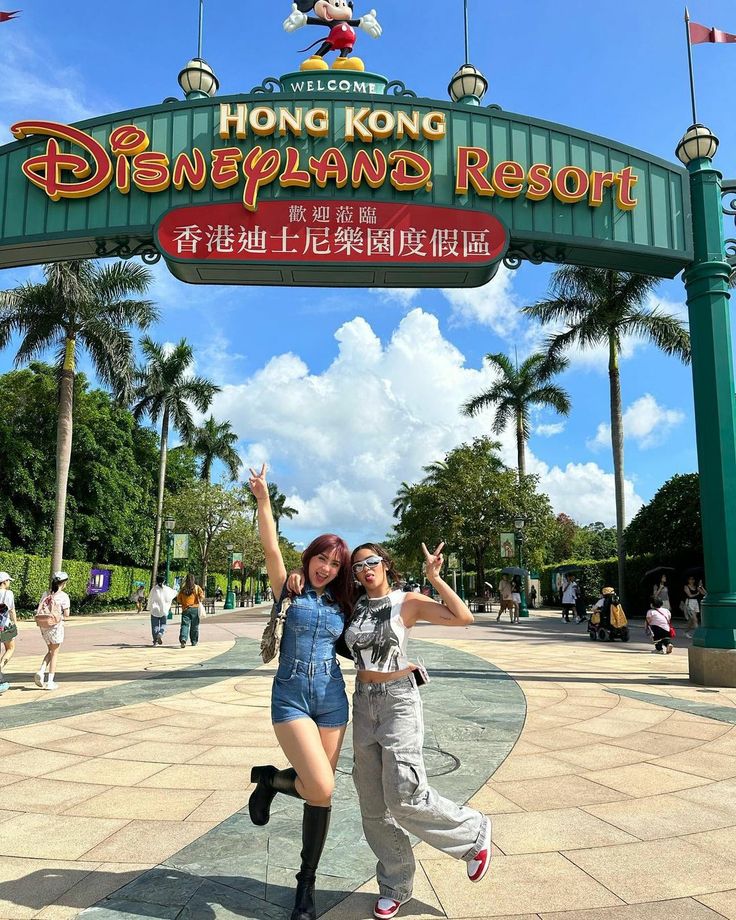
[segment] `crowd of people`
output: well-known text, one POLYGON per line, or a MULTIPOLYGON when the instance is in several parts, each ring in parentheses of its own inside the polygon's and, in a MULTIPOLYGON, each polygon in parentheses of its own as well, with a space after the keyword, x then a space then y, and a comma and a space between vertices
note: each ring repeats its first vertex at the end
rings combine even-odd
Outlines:
MULTIPOLYGON (((131 600, 135 603, 137 612, 147 609, 150 614, 152 642, 154 646, 162 646, 172 605, 176 602, 181 609, 179 632, 179 645, 182 649, 188 644, 196 646, 199 639, 200 620, 204 614, 204 592, 190 572, 186 577, 178 591, 165 584, 163 576, 158 576, 155 584, 147 598, 142 583, 136 585, 131 600)), ((40 690, 53 691, 59 688, 56 676, 60 650, 65 637, 65 622, 71 614, 71 601, 66 589, 69 574, 61 570, 54 573, 49 590, 42 595, 35 612, 35 621, 47 649, 38 669, 34 674, 34 683, 40 690)), ((11 688, 7 676, 7 667, 15 653, 18 634, 18 619, 14 594, 10 586, 13 579, 9 573, 2 571, 0 575, 0 696, 11 688)))

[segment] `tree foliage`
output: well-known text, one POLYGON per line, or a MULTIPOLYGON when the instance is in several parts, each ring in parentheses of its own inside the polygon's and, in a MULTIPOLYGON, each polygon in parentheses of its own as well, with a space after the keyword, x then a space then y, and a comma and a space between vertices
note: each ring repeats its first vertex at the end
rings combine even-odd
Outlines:
POLYGON ((681 556, 691 556, 693 565, 699 563, 703 557, 699 478, 697 473, 675 475, 664 484, 647 504, 640 509, 627 528, 627 543, 632 553, 641 554, 656 552, 666 558, 681 556))
MULTIPOLYGON (((155 512, 155 486, 158 463, 158 439, 154 431, 140 426, 128 411, 103 390, 90 388, 84 374, 77 374, 74 386, 75 420, 69 477, 66 536, 67 558, 94 559, 124 566, 149 564, 155 512)), ((46 556, 51 551, 55 493, 53 472, 54 466, 58 379, 55 367, 35 362, 29 368, 0 375, 0 388, 3 394, 3 412, 0 416, 0 493, 7 497, 0 505, 0 546, 46 556)), ((186 449, 172 450, 166 489, 173 495, 197 479, 196 461, 186 449)))
POLYGON ((412 485, 402 484, 399 496, 399 519, 389 543, 399 558, 412 574, 419 573, 422 541, 433 546, 444 539, 447 545, 446 552, 462 552, 466 569, 475 568, 479 584, 484 581, 486 568, 498 569, 506 563, 501 559, 500 532, 513 529, 514 517, 521 515, 525 520, 524 565, 539 565, 546 560, 546 543, 553 518, 548 497, 537 491, 537 476, 526 476, 520 485, 516 472, 504 466, 498 454, 499 443, 487 438, 478 438, 469 444, 463 444, 448 453, 443 460, 425 468, 426 476, 418 483, 412 485))

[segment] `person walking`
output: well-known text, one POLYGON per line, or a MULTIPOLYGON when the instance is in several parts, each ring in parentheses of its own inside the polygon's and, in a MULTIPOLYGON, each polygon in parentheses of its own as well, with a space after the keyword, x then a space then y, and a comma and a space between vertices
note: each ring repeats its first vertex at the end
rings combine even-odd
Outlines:
POLYGON ((3 570, 0 574, 0 694, 6 692, 10 686, 5 677, 5 671, 15 651, 15 642, 18 632, 14 595, 10 588, 11 576, 3 570))
MULTIPOLYGON (((348 720, 348 704, 343 676, 334 651, 351 610, 354 591, 347 544, 335 534, 324 534, 314 539, 302 554, 303 590, 291 603, 285 620, 277 670, 272 687, 271 716, 275 736, 291 767, 280 771, 272 765, 253 766, 250 779, 257 784, 247 804, 252 822, 262 826, 269 822, 271 804, 277 792, 303 800, 301 861, 291 920, 315 920, 314 890, 317 870, 329 829, 336 767, 348 720)), ((257 501, 259 535, 265 554, 266 568, 274 596, 284 602, 286 574, 271 506, 264 464, 259 474, 252 470, 249 485, 257 501)))
POLYGON ((513 586, 507 575, 502 574, 499 584, 499 597, 500 599, 499 612, 497 616, 497 621, 499 621, 505 609, 509 610, 511 623, 514 619, 512 594, 513 592, 513 586))
POLYGON ((658 602, 658 607, 662 607, 670 611, 671 611, 671 607, 669 595, 669 588, 667 582, 667 575, 662 572, 659 582, 653 587, 652 595, 658 602))
POLYGON ((345 633, 345 641, 352 654, 357 671, 353 708, 354 780, 360 804, 364 834, 377 859, 379 894, 374 910, 375 918, 392 918, 412 896, 415 866, 410 833, 447 855, 466 862, 468 879, 476 883, 485 876, 491 861, 491 821, 479 811, 443 798, 428 783, 422 751, 424 736, 423 709, 418 687, 428 679, 425 670, 409 662, 407 647, 410 631, 419 621, 447 627, 466 627, 475 619, 463 601, 441 577, 443 543, 431 554, 423 543, 427 579, 442 600, 442 604, 421 595, 408 595, 395 588, 400 577, 386 551, 379 544, 365 543, 352 551, 352 571, 361 591, 345 633))
POLYGON ((513 580, 511 599, 512 605, 510 613, 511 613, 511 623, 520 623, 521 591, 521 580, 519 576, 515 576, 513 580))
POLYGON ((164 576, 157 576, 155 585, 149 594, 147 608, 150 614, 153 645, 162 645, 166 628, 168 613, 177 594, 175 590, 164 583, 164 576))
POLYGON ((646 620, 647 626, 655 642, 654 654, 669 654, 674 650, 671 641, 671 611, 663 605, 657 596, 653 595, 650 599, 649 608, 646 614, 646 620))
POLYGON ((579 588, 575 579, 574 573, 570 572, 566 574, 566 581, 562 595, 562 617, 565 622, 570 622, 571 617, 576 611, 577 600, 579 595, 579 588))
POLYGON ((532 609, 536 609, 537 591, 536 586, 532 583, 529 594, 529 604, 532 609))
POLYGON ((179 635, 180 647, 185 648, 188 640, 194 648, 198 643, 200 622, 199 605, 204 600, 204 593, 202 589, 196 582, 192 574, 188 573, 182 586, 176 597, 181 609, 180 631, 179 635))
POLYGON ((700 598, 704 595, 704 591, 696 583, 695 575, 690 575, 684 587, 684 598, 685 612, 687 620, 687 629, 686 636, 691 639, 694 631, 698 626, 698 616, 700 608, 700 598))
POLYGON ((37 687, 50 691, 59 689, 55 679, 59 650, 64 640, 64 620, 70 616, 70 599, 65 589, 69 576, 65 571, 57 571, 53 576, 50 591, 45 593, 39 603, 35 616, 36 622, 40 629, 42 637, 47 646, 47 652, 43 659, 38 672, 34 676, 34 681, 37 687))
POLYGON ((134 599, 136 606, 136 613, 141 613, 145 609, 146 603, 146 599, 144 585, 139 582, 134 593, 134 599))

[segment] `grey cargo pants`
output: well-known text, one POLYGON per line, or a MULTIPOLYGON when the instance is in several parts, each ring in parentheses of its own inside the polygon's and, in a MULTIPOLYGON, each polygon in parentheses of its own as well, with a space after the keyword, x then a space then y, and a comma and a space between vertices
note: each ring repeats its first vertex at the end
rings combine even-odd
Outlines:
POLYGON ((415 862, 407 831, 444 853, 467 862, 475 858, 481 849, 485 818, 481 813, 465 806, 459 806, 441 796, 428 785, 422 754, 424 731, 422 704, 419 693, 411 676, 380 684, 367 684, 356 680, 353 707, 354 780, 358 794, 366 839, 377 858, 377 877, 381 896, 407 902, 412 896, 415 862))

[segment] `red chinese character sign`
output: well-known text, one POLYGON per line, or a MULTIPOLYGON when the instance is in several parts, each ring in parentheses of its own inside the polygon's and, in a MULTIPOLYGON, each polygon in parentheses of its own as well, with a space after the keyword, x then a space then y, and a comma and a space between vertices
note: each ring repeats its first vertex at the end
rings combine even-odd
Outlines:
MULTIPOLYGON (((492 277, 508 246, 508 233, 501 221, 486 212, 391 202, 316 200, 285 200, 262 201, 252 213, 236 203, 178 208, 167 212, 156 226, 155 239, 175 275, 189 281, 191 269, 226 274, 244 263, 264 265, 263 283, 269 283, 269 269, 274 283, 324 284, 325 272, 330 264, 337 270, 362 266, 375 276, 375 283, 411 284, 412 275, 405 270, 415 267, 421 271, 422 283, 444 285, 462 276, 480 285, 492 277), (309 275, 312 266, 319 266, 319 271, 309 275)), ((366 285, 365 273, 351 273, 341 275, 343 285, 366 285)))

